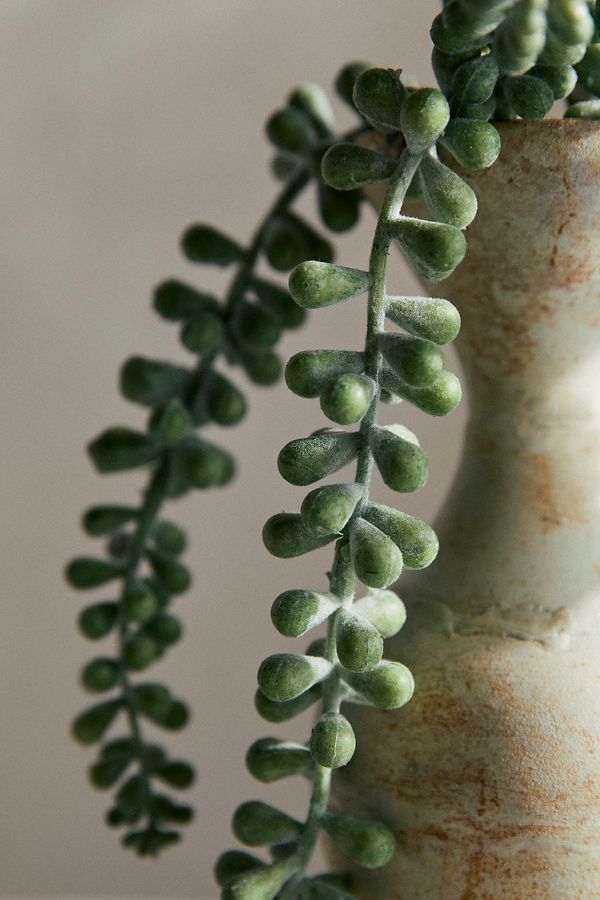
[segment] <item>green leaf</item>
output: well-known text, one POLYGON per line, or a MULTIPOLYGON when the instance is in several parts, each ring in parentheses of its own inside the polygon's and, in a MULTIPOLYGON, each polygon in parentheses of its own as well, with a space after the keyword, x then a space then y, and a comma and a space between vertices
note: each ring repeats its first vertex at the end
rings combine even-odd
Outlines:
MULTIPOLYGON (((582 87, 594 94, 600 94, 600 43, 592 43, 587 49, 585 56, 576 66, 576 75, 582 87)), ((551 72, 557 71, 555 67, 543 67, 551 72)))
POLYGON ((186 789, 193 784, 195 777, 194 768, 187 763, 182 761, 173 761, 163 766, 158 767, 154 772, 155 776, 176 789, 186 789))
POLYGON ((197 291, 193 288, 179 281, 173 279, 164 282, 157 287, 154 296, 154 308, 162 318, 173 321, 185 321, 206 312, 218 313, 219 307, 218 300, 213 296, 197 291))
POLYGON ((433 529, 424 522, 410 515, 387 506, 369 501, 361 512, 363 517, 386 534, 398 545, 402 552, 405 566, 412 569, 421 569, 431 564, 437 556, 439 545, 437 537, 433 529))
POLYGON ((317 432, 308 437, 294 440, 285 445, 278 457, 278 469, 283 478, 290 483, 299 486, 308 485, 336 471, 353 460, 357 455, 360 445, 360 434, 331 429, 317 432))
POLYGON ((86 664, 82 672, 81 678, 83 686, 88 690, 94 692, 103 692, 111 689, 117 685, 120 679, 120 672, 119 667, 115 661, 109 658, 99 657, 86 664))
POLYGON ((128 583, 122 599, 122 607, 125 618, 131 622, 144 622, 152 618, 158 610, 159 606, 158 599, 147 583, 143 580, 139 578, 133 578, 128 583))
POLYGON ((83 518, 83 528, 90 536, 101 536, 112 533, 125 524, 137 518, 139 513, 138 508, 118 505, 98 505, 87 510, 83 518))
POLYGON ((279 810, 261 801, 248 801, 239 806, 233 817, 232 828, 235 835, 242 843, 251 846, 269 845, 300 836, 302 829, 301 823, 279 810))
POLYGON ((289 153, 298 154, 306 153, 318 137, 310 115, 304 110, 292 105, 273 113, 267 122, 266 129, 267 136, 273 145, 279 149, 289 153))
POLYGON ((240 261, 245 258, 245 251, 241 246, 224 234, 211 226, 202 224, 196 224, 187 229, 182 238, 182 248, 185 255, 192 262, 213 264, 224 267, 240 261))
POLYGON ((370 275, 366 272, 318 261, 312 260, 298 264, 290 276, 289 286, 292 296, 299 305, 305 308, 318 308, 334 304, 355 297, 368 291, 370 284, 370 275))
POLYGON ((99 741, 111 724, 122 706, 122 701, 118 699, 103 702, 88 709, 76 717, 73 724, 73 736, 83 744, 91 744, 99 741))
POLYGON ((296 590, 286 590, 276 598, 271 609, 271 617, 274 625, 281 634, 288 637, 299 637, 328 618, 331 613, 339 607, 339 600, 332 594, 319 593, 307 590, 296 590))
POLYGON ((118 605, 114 602, 104 602, 89 606, 80 613, 78 622, 81 632, 88 638, 94 640, 100 639, 108 635, 115 625, 118 615, 118 605))
POLYGON ((140 671, 146 668, 156 660, 160 652, 160 649, 156 642, 149 636, 139 631, 129 639, 126 644, 123 651, 123 660, 127 669, 134 671, 140 671))
POLYGON ((245 303, 240 306, 236 329, 240 341, 245 344, 248 348, 256 350, 264 350, 273 347, 279 339, 281 334, 281 329, 276 320, 269 312, 265 312, 261 307, 250 303, 245 303))
POLYGON ((363 598, 353 604, 352 610, 358 615, 365 619, 375 626, 383 638, 392 637, 399 632, 405 623, 407 616, 406 609, 402 601, 395 592, 388 590, 379 590, 371 592, 363 598))
POLYGON ((387 317, 411 334, 433 342, 439 345, 443 345, 454 340, 459 333, 461 322, 460 314, 454 305, 445 299, 409 297, 393 297, 388 300, 386 312, 387 317))
POLYGON ((463 118, 451 119, 440 141, 441 143, 465 169, 483 169, 492 165, 497 159, 500 153, 500 137, 496 128, 488 122, 463 118))
POLYGON ((191 373, 188 369, 165 362, 146 358, 141 356, 135 356, 128 359, 122 367, 120 379, 120 387, 123 394, 129 400, 148 406, 154 406, 164 403, 172 397, 183 392, 190 381, 191 373))
POLYGON ((285 702, 273 701, 268 698, 259 690, 255 693, 255 706, 259 715, 266 720, 272 723, 280 723, 291 719, 305 711, 319 699, 321 695, 321 684, 317 684, 299 696, 292 700, 285 702))
POLYGON ((175 594, 184 593, 189 587, 191 583, 191 576, 187 568, 183 564, 158 550, 152 549, 147 549, 146 554, 155 575, 163 584, 171 594, 175 594))
POLYGON ((331 147, 325 154, 322 161, 321 169, 323 177, 326 183, 336 190, 343 191, 355 190, 376 182, 388 179, 393 175, 398 166, 398 161, 357 145, 348 143, 339 143, 331 147))
POLYGON ((286 860, 263 868, 245 872, 229 882, 225 887, 221 896, 222 900, 274 900, 281 889, 293 874, 293 869, 286 860))
POLYGON ((307 317, 305 311, 295 303, 287 290, 275 284, 259 279, 252 279, 251 284, 252 288, 258 299, 259 304, 269 313, 279 321, 285 329, 295 329, 302 325, 307 317))
POLYGON ((136 685, 132 688, 132 692, 141 713, 153 721, 160 723, 165 715, 170 711, 172 700, 169 690, 163 685, 159 683, 145 683, 136 685))
POLYGON ((478 104, 486 101, 492 96, 500 73, 498 65, 492 56, 478 57, 464 62, 455 70, 452 80, 452 94, 459 100, 460 104, 478 104))
POLYGON ((243 851, 235 850, 229 850, 222 854, 217 861, 215 868, 215 879, 220 887, 224 887, 232 880, 240 875, 256 869, 264 868, 266 864, 257 857, 243 851))
POLYGON ((149 799, 148 795, 146 778, 141 775, 134 775, 128 779, 116 795, 116 804, 127 817, 132 817, 141 815, 147 807, 149 799))
POLYGON ((546 23, 546 4, 536 3, 530 1, 526 3, 516 3, 499 26, 494 36, 493 49, 494 56, 503 72, 517 73, 527 69, 535 63, 543 50, 547 39, 546 23))
POLYGON ((372 378, 365 375, 347 373, 337 377, 326 385, 320 396, 320 403, 323 413, 332 421, 339 424, 352 424, 360 421, 368 411, 376 391, 376 385, 372 378))
POLYGON ((159 449, 156 444, 141 433, 125 427, 113 427, 104 431, 88 445, 88 451, 95 466, 100 473, 110 473, 138 467, 153 461, 159 453, 159 449))
POLYGON ((211 378, 208 396, 208 410, 211 418, 218 424, 225 427, 233 426, 239 423, 245 416, 247 409, 246 401, 243 395, 235 385, 223 376, 213 372, 211 378))
POLYGON ((401 249, 419 276, 428 281, 436 282, 447 278, 463 260, 466 252, 466 241, 463 232, 453 226, 402 216, 388 225, 389 235, 399 243, 401 249))
POLYGON ((263 528, 262 535, 263 542, 267 550, 274 556, 280 558, 290 558, 307 553, 326 545, 334 539, 336 535, 321 536, 317 535, 303 524, 299 514, 281 513, 275 515, 268 519, 263 528))
MULTIPOLYGON (((568 96, 576 88, 579 72, 579 79, 585 87, 585 79, 581 73, 581 67, 585 65, 585 59, 578 65, 577 72, 573 67, 569 65, 558 67, 538 65, 529 70, 529 74, 546 82, 552 91, 555 100, 562 99, 568 96)), ((588 53, 594 48, 590 47, 588 53)), ((600 89, 600 79, 598 85, 600 89)))
POLYGON ((333 108, 326 92, 319 84, 307 82, 294 89, 289 98, 289 105, 306 113, 316 126, 321 135, 325 136, 334 131, 336 126, 333 108))
POLYGON ((204 489, 225 484, 232 478, 235 472, 235 463, 230 454, 215 445, 195 438, 193 442, 189 442, 186 446, 179 448, 176 459, 176 469, 186 484, 198 489, 204 489))
POLYGON ((369 441, 374 458, 383 480, 386 485, 394 490, 401 492, 412 492, 418 490, 424 486, 427 480, 428 472, 428 459, 420 448, 408 435, 405 431, 399 434, 392 426, 383 427, 373 426, 369 433, 369 441))
POLYGON ((379 334, 379 347, 386 361, 401 378, 413 386, 425 386, 435 381, 444 367, 444 359, 443 355, 436 345, 428 341, 395 333, 388 333, 379 334))
POLYGON ((341 613, 337 621, 336 640, 337 651, 339 659, 344 668, 354 672, 362 672, 371 669, 381 661, 383 654, 383 640, 379 630, 368 621, 354 614, 354 608, 352 613, 345 611, 341 613))
POLYGON ((159 550, 170 555, 178 556, 185 551, 187 544, 187 538, 183 529, 171 522, 163 520, 154 527, 152 534, 153 539, 159 550))
POLYGON ((507 79, 505 83, 505 95, 512 109, 522 118, 530 120, 543 119, 549 112, 554 102, 554 95, 552 90, 546 82, 538 78, 528 75, 523 75, 518 77, 507 79))
POLYGON ((317 657, 301 656, 283 653, 273 655, 264 660, 259 669, 258 676, 258 682, 261 692, 269 699, 276 702, 283 702, 294 700, 314 685, 324 680, 330 673, 333 665, 327 660, 317 657))
POLYGON ((100 760, 91 766, 89 770, 89 777, 92 785, 97 788, 102 790, 111 788, 121 777, 130 765, 131 759, 125 756, 104 760, 100 760))
POLYGON ((319 183, 319 212, 324 223, 332 232, 344 232, 354 227, 360 216, 360 209, 361 195, 359 191, 341 191, 335 190, 328 185, 319 183))
POLYGON ((419 169, 420 182, 424 197, 431 211, 438 221, 462 229, 466 228, 474 220, 478 207, 477 198, 471 187, 458 175, 433 156, 424 156, 419 169))
POLYGON ((301 508, 301 515, 303 523, 318 534, 339 534, 348 522, 364 493, 363 486, 351 482, 350 484, 333 484, 320 487, 310 492, 303 501, 301 508))
POLYGON ((414 679, 408 668, 401 663, 384 660, 372 669, 362 673, 354 673, 346 670, 343 675, 344 679, 367 704, 382 709, 390 710, 399 708, 407 703, 411 698, 414 691, 414 679))
POLYGON ((122 572, 121 567, 99 559, 84 557, 80 557, 71 561, 66 568, 66 578, 71 587, 80 590, 93 589, 121 576, 122 572))
POLYGON ((278 271, 287 272, 304 261, 312 258, 318 260, 329 263, 333 258, 333 249, 330 243, 298 216, 290 212, 285 212, 271 219, 266 232, 264 242, 265 252, 270 265, 278 271))
POLYGON ((361 374, 364 369, 364 354, 356 351, 332 350, 313 350, 300 352, 291 357, 287 364, 285 372, 286 383, 292 392, 302 397, 311 398, 318 396, 327 384, 333 379, 345 373, 361 374))
POLYGON ((594 36, 595 26, 594 20, 588 4, 583 0, 551 0, 548 9, 548 26, 552 33, 564 44, 589 44, 594 36))
POLYGON ((271 783, 283 778, 306 772, 311 767, 311 758, 310 753, 306 746, 281 740, 276 738, 268 737, 257 740, 250 748, 246 755, 246 765, 250 773, 258 780, 264 783, 271 783))
POLYGON ((326 814, 323 818, 323 827, 329 836, 344 854, 358 864, 369 869, 379 868, 389 862, 395 852, 395 839, 391 830, 381 823, 369 820, 326 814))
POLYGON ((570 118, 574 118, 594 120, 600 119, 600 100, 595 99, 593 100, 583 101, 575 103, 569 106, 565 114, 565 117, 570 118))
POLYGON ((361 62, 352 62, 345 65, 340 71, 336 77, 335 82, 335 89, 339 97, 354 110, 355 108, 353 96, 356 81, 367 69, 371 68, 367 63, 361 62))
POLYGON ((283 367, 281 360, 275 353, 268 351, 257 353, 244 353, 240 355, 247 374, 250 379, 256 384, 264 386, 270 386, 277 382, 280 378, 282 373, 283 367))
POLYGON ((353 91, 353 102, 358 110, 376 129, 384 132, 399 131, 401 111, 407 95, 407 91, 401 83, 399 70, 376 68, 370 68, 362 72, 356 79, 353 91))
POLYGON ((386 587, 397 580, 402 570, 402 554, 396 544, 382 532, 374 526, 362 519, 356 518, 350 523, 350 545, 353 568, 360 581, 371 587, 386 587))
POLYGON ((452 373, 446 371, 442 372, 432 384, 422 387, 414 387, 404 382, 388 369, 384 369, 381 374, 381 382, 384 387, 411 403, 430 415, 441 416, 447 415, 455 410, 460 402, 462 395, 461 385, 457 377, 452 373))
POLYGON ((318 765, 331 769, 343 767, 349 763, 354 754, 356 746, 356 739, 352 727, 343 714, 333 712, 322 714, 312 731, 310 741, 310 752, 313 758, 318 765))
POLYGON ((445 129, 450 118, 450 111, 447 100, 439 90, 427 88, 413 90, 407 97, 403 104, 401 114, 401 128, 409 152, 413 154, 420 154, 436 142, 445 129))
POLYGON ((179 700, 173 700, 166 714, 155 723, 168 730, 177 731, 185 727, 189 720, 190 716, 189 709, 186 704, 179 700))
POLYGON ((215 353, 221 348, 225 340, 226 332, 222 318, 213 312, 207 311, 201 311, 185 323, 181 331, 181 343, 191 352, 199 355, 215 353))

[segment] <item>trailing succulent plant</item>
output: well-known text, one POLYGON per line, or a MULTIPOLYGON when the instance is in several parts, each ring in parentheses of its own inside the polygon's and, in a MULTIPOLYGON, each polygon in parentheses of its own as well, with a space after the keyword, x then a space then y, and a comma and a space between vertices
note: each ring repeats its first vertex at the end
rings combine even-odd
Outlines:
POLYGON ((325 832, 341 853, 360 866, 373 869, 386 864, 394 853, 395 837, 385 823, 328 812, 332 771, 349 763, 356 749, 355 734, 340 705, 355 703, 393 711, 409 701, 415 687, 411 673, 401 662, 384 659, 384 640, 400 631, 407 616, 402 601, 390 588, 405 568, 419 569, 432 563, 438 548, 436 535, 426 523, 371 499, 371 480, 375 468, 386 485, 399 492, 418 491, 427 479, 427 460, 415 435, 402 425, 379 425, 379 403, 406 401, 433 415, 445 415, 457 407, 461 393, 457 378, 445 370, 441 346, 456 338, 460 325, 459 313, 448 300, 388 294, 386 272, 389 247, 396 243, 422 280, 434 283, 450 276, 468 249, 463 232, 477 214, 477 197, 467 181, 446 163, 454 159, 464 170, 491 167, 500 153, 500 136, 489 119, 542 119, 558 99, 568 98, 567 117, 600 118, 599 101, 593 97, 600 87, 600 4, 571 0, 448 0, 432 25, 433 65, 440 89, 405 87, 399 71, 378 68, 346 70, 356 108, 372 128, 389 136, 389 145, 400 150, 391 157, 348 141, 333 145, 321 159, 324 182, 338 191, 354 191, 381 181, 387 182, 366 270, 342 267, 319 259, 301 262, 290 275, 290 293, 301 308, 315 309, 368 294, 364 350, 319 349, 297 352, 286 365, 286 382, 293 394, 319 399, 322 411, 334 425, 288 443, 278 455, 279 472, 291 485, 310 486, 355 461, 354 479, 312 488, 296 513, 277 513, 263 527, 264 544, 274 556, 287 559, 335 542, 328 591, 305 588, 287 590, 275 599, 270 615, 278 632, 295 639, 326 622, 327 637, 313 641, 304 654, 280 653, 265 659, 258 672, 257 712, 270 723, 284 722, 316 704, 320 705, 310 739, 303 744, 266 736, 252 745, 245 758, 250 773, 263 783, 303 774, 313 784, 308 813, 303 821, 259 800, 242 803, 233 816, 233 832, 243 845, 268 848, 268 860, 242 850, 228 850, 216 863, 216 877, 224 900, 350 900, 352 886, 339 874, 309 875, 308 870, 319 833, 325 832), (417 194, 426 203, 432 219, 418 219, 405 210, 404 200, 417 194), (365 587, 365 595, 356 600, 357 582, 365 587), (388 331, 388 320, 403 330, 388 331))
MULTIPOLYGON (((189 762, 171 759, 164 748, 146 737, 146 724, 169 730, 182 729, 189 717, 188 707, 158 681, 133 681, 182 637, 182 622, 170 612, 171 600, 189 589, 192 577, 181 559, 187 540, 183 530, 162 516, 164 504, 191 491, 223 486, 234 478, 235 461, 225 449, 201 438, 196 431, 210 422, 225 427, 235 426, 246 413, 246 401, 240 388, 217 367, 220 360, 243 369, 252 382, 269 386, 279 379, 283 367, 274 349, 283 330, 300 327, 306 315, 281 285, 256 271, 264 261, 276 272, 286 272, 311 257, 328 263, 334 257, 331 244, 293 210, 295 200, 311 182, 316 184, 321 219, 331 231, 344 231, 358 220, 360 199, 359 191, 341 192, 325 183, 320 176, 320 157, 335 140, 333 111, 325 92, 312 83, 293 91, 285 107, 270 117, 266 133, 277 150, 272 169, 284 186, 247 247, 205 224, 195 224, 184 233, 181 247, 188 260, 235 270, 223 300, 176 280, 165 281, 154 293, 154 307, 159 316, 180 326, 180 342, 196 358, 187 366, 136 356, 124 362, 119 383, 124 397, 149 409, 145 432, 123 427, 108 428, 87 447, 93 463, 102 475, 143 467, 149 474, 139 505, 103 505, 91 507, 82 518, 86 534, 107 540, 104 557, 76 557, 65 570, 68 583, 78 591, 110 586, 111 598, 85 606, 79 617, 79 628, 89 640, 113 639, 112 650, 91 660, 81 672, 83 688, 104 698, 80 714, 73 723, 73 735, 84 745, 100 744, 97 759, 88 772, 94 787, 117 790, 106 823, 128 828, 122 843, 142 856, 155 854, 181 837, 177 827, 190 822, 194 810, 156 788, 158 783, 179 790, 191 786, 195 773, 189 762), (105 741, 105 735, 120 715, 125 734, 105 741)), ((362 121, 351 137, 365 126, 362 121)))

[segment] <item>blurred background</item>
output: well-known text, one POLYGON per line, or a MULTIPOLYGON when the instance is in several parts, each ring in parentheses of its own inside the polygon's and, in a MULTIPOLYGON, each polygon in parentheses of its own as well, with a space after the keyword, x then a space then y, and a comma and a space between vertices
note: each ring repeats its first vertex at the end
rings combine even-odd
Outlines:
MULTIPOLYGON (((144 472, 100 478, 92 469, 83 446, 102 429, 112 424, 143 425, 144 412, 121 399, 116 388, 119 365, 132 353, 175 361, 186 359, 173 327, 150 312, 151 288, 167 276, 180 276, 202 289, 224 291, 222 273, 184 263, 177 246, 182 229, 193 220, 209 221, 245 242, 275 194, 262 122, 296 84, 309 79, 330 87, 337 70, 350 58, 403 69, 407 75, 425 84, 430 79, 428 29, 439 4, 434 0, 302 0, 1 0, 0 5, 0 304, 1 426, 3 447, 1 528, 3 616, 0 631, 0 709, 2 725, 0 768, 0 896, 217 898, 211 867, 219 851, 231 845, 230 816, 239 801, 260 796, 304 816, 306 799, 303 785, 261 788, 244 771, 245 748, 259 736, 274 732, 305 740, 311 720, 297 720, 280 730, 261 721, 253 709, 255 674, 262 657, 278 650, 302 650, 276 634, 268 616, 273 597, 290 586, 324 588, 331 547, 289 563, 270 559, 259 538, 263 521, 275 511, 297 509, 305 492, 281 481, 274 462, 281 445, 324 424, 317 402, 298 399, 281 385, 267 390, 245 385, 251 412, 242 425, 217 436, 239 459, 239 478, 226 489, 190 494, 167 514, 190 529, 187 560, 194 574, 193 588, 173 605, 185 622, 186 639, 147 675, 163 680, 192 706, 193 720, 184 732, 164 738, 170 749, 197 763, 199 777, 192 794, 199 814, 181 844, 154 861, 136 859, 101 822, 110 798, 87 785, 86 769, 95 754, 70 740, 70 720, 89 700, 78 685, 78 670, 100 647, 85 641, 74 625, 83 598, 65 586, 62 568, 71 556, 98 552, 78 527, 82 509, 97 502, 136 502, 144 472)), ((465 404, 442 422, 403 407, 392 414, 416 429, 431 460, 429 485, 417 496, 401 498, 405 509, 431 520, 442 502, 459 459, 465 404)), ((360 300, 313 314, 303 331, 288 332, 281 349, 285 358, 301 348, 362 346, 365 306, 360 300)), ((339 262, 366 267, 375 216, 365 210, 359 229, 339 240, 339 262)), ((391 284, 396 293, 418 290, 403 263, 393 259, 391 284)), ((313 194, 302 199, 301 210, 313 218, 313 194)), ((351 124, 350 113, 340 109, 340 127, 351 124)), ((378 482, 376 499, 390 499, 378 482)))

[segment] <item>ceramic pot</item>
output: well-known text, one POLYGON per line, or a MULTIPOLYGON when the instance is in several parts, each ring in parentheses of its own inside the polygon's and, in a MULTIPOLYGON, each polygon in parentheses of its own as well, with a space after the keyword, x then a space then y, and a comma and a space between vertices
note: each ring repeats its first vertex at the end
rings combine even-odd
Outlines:
POLYGON ((437 525, 441 548, 438 560, 426 571, 403 576, 397 588, 408 606, 408 622, 386 654, 409 665, 417 682, 413 700, 398 713, 346 707, 359 738, 356 758, 335 778, 333 806, 347 814, 372 816, 388 822, 397 834, 398 850, 392 862, 381 871, 353 872, 355 896, 370 900, 566 900, 600 898, 600 123, 565 120, 501 123, 502 154, 491 170, 464 174, 479 196, 479 214, 468 232, 469 254, 453 276, 431 291, 451 299, 460 309, 464 324, 458 342, 471 411, 462 466, 437 525))

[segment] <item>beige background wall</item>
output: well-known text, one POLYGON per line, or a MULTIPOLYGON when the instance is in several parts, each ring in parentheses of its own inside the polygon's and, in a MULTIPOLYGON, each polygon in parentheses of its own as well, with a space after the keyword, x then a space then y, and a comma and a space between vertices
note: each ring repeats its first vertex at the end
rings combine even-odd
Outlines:
MULTIPOLYGON (((270 560, 260 541, 261 524, 275 510, 297 508, 304 493, 285 484, 276 474, 274 457, 282 444, 322 424, 318 403, 298 399, 283 389, 248 389, 252 413, 244 425, 219 436, 241 458, 240 477, 228 490, 190 496, 171 515, 190 528, 189 562, 196 575, 194 589, 177 603, 187 629, 186 639, 151 676, 163 678, 194 707, 193 724, 168 744, 198 762, 200 776, 194 795, 200 814, 181 845, 156 862, 141 862, 124 852, 100 820, 108 799, 87 787, 85 770, 93 755, 68 739, 69 720, 87 702, 77 683, 77 669, 97 648, 76 634, 74 621, 82 600, 62 583, 62 565, 72 555, 96 550, 77 527, 81 509, 94 502, 134 500, 141 475, 98 478, 81 448, 97 431, 112 423, 141 424, 142 413, 119 398, 115 388, 118 365, 131 352, 183 359, 174 329, 149 313, 149 296, 154 283, 173 273, 215 290, 222 284, 217 274, 185 265, 177 250, 178 235, 190 220, 206 219, 245 239, 274 194, 261 122, 296 82, 307 79, 327 84, 348 57, 403 68, 416 79, 429 79, 427 27, 439 4, 433 0, 170 0, 4 0, 0 4, 0 333, 2 465, 2 591, 0 703, 0 895, 5 896, 217 897, 210 870, 218 851, 230 844, 229 818, 237 801, 257 795, 279 800, 300 814, 305 809, 302 787, 259 789, 244 773, 243 754, 250 741, 272 730, 255 716, 252 701, 257 665, 266 654, 293 646, 274 633, 268 616, 273 596, 289 586, 323 586, 330 549, 290 563, 270 560)), ((438 422, 406 409, 401 419, 417 428, 431 459, 431 483, 420 495, 406 499, 405 508, 432 518, 452 478, 465 411, 438 422)), ((286 355, 302 347, 355 346, 361 341, 365 308, 360 301, 314 315, 303 333, 291 333, 282 347, 286 355)), ((340 261, 365 266, 373 215, 366 215, 359 230, 340 242, 340 261)), ((394 264, 397 290, 416 288, 406 269, 394 264)), ((310 723, 293 722, 288 733, 303 738, 310 723)))

